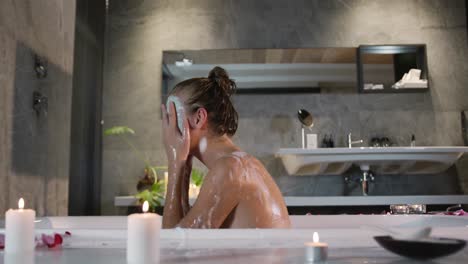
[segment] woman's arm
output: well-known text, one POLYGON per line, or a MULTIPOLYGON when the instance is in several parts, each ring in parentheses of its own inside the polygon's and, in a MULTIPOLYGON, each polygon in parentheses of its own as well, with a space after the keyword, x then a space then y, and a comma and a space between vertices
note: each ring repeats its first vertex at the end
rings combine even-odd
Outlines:
POLYGON ((189 199, 189 194, 190 180, 192 168, 192 157, 190 156, 186 164, 185 174, 182 179, 181 182, 181 197, 182 211, 182 215, 185 216, 188 212, 190 208, 189 199))
POLYGON ((189 176, 190 174, 190 168, 186 162, 172 162, 169 167, 169 175, 167 188, 166 192, 165 203, 163 214, 164 215, 162 224, 163 228, 171 228, 175 226, 186 214, 188 210, 187 206, 188 202, 188 190, 185 190, 185 196, 184 193, 184 182, 188 171, 189 176))
POLYGON ((190 175, 192 163, 192 159, 189 155, 190 139, 188 121, 184 120, 185 131, 182 136, 176 126, 176 116, 173 102, 170 106, 168 115, 164 104, 161 108, 163 115, 163 138, 169 166, 168 167, 168 183, 166 193, 163 222, 162 224, 164 228, 174 227, 187 212, 188 210, 188 182, 190 179, 190 175))

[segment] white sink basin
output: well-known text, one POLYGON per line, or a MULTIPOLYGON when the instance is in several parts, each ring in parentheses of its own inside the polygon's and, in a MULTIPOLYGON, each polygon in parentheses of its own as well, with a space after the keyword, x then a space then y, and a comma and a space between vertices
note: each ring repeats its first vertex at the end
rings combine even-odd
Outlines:
POLYGON ((287 171, 291 175, 333 175, 342 174, 354 164, 360 166, 362 170, 370 170, 378 174, 430 174, 443 172, 451 166, 466 152, 468 152, 468 147, 391 147, 385 148, 358 147, 354 148, 325 148, 311 149, 289 148, 280 149, 277 153, 276 156, 282 159, 284 165, 287 171))

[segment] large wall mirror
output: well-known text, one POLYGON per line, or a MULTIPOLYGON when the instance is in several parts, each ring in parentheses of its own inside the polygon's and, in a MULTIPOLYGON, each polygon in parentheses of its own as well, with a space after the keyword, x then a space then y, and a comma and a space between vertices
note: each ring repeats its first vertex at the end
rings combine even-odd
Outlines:
POLYGON ((226 69, 238 85, 238 93, 245 94, 251 93, 260 94, 289 93, 334 93, 381 92, 419 92, 427 90, 421 88, 428 88, 424 45, 386 45, 351 47, 303 48, 295 49, 236 49, 214 50, 189 50, 163 51, 163 97, 179 82, 189 78, 205 76, 207 72, 215 66, 220 66, 226 69), (420 74, 414 77, 410 74, 420 74), (402 82, 404 75, 406 79, 402 82))
POLYGON ((219 50, 198 50, 164 51, 163 56, 163 93, 168 91, 177 83, 188 78, 205 76, 210 69, 217 65, 225 68, 236 82, 238 89, 238 93, 307 93, 330 92, 353 92, 357 84, 356 73, 356 48, 308 48, 306 49, 241 49, 219 50))

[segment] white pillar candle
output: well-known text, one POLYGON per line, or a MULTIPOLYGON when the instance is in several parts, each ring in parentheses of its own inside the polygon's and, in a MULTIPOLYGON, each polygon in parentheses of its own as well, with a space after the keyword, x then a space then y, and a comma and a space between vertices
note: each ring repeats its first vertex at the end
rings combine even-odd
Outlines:
POLYGON ((305 243, 305 249, 306 261, 311 262, 319 262, 326 261, 328 256, 328 244, 319 242, 319 236, 317 232, 314 232, 313 237, 313 243, 309 242, 305 243))
POLYGON ((128 230, 127 231, 127 263, 157 263, 159 260, 159 239, 161 224, 161 218, 159 215, 152 213, 148 213, 149 205, 146 200, 143 205, 143 214, 133 214, 128 216, 127 223, 128 230))
POLYGON ((24 201, 22 197, 18 203, 18 209, 10 209, 6 212, 5 219, 6 217, 5 230, 5 253, 24 253, 33 252, 35 247, 35 233, 34 229, 35 211, 30 209, 24 209, 24 201))

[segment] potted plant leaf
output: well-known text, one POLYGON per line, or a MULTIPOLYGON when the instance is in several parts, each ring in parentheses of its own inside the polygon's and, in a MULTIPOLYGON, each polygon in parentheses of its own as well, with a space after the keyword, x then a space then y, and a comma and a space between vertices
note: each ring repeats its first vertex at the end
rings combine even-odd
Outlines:
MULTIPOLYGON (((160 170, 167 170, 167 166, 154 166, 150 165, 149 159, 133 144, 127 136, 135 134, 135 131, 129 127, 125 126, 115 126, 104 130, 104 136, 117 136, 130 147, 136 156, 137 156, 145 163, 144 173, 144 177, 138 181, 137 188, 138 193, 134 196, 142 203, 147 200, 150 206, 150 211, 154 212, 156 207, 160 207, 164 198, 166 184, 164 180, 159 179, 157 171, 160 170)), ((193 168, 191 174, 191 183, 190 190, 194 197, 198 195, 200 187, 203 183, 204 175, 200 170, 193 168)))
POLYGON ((201 185, 203 184, 204 176, 204 175, 200 170, 193 168, 191 172, 191 183, 189 189, 189 196, 194 198, 198 196, 200 189, 201 185))
POLYGON ((143 154, 130 140, 128 137, 130 135, 134 135, 135 131, 129 127, 125 126, 115 126, 105 130, 104 133, 105 136, 117 136, 124 142, 128 145, 135 155, 139 157, 145 164, 144 171, 144 176, 141 178, 139 180, 136 187, 138 192, 135 196, 141 202, 148 201, 151 211, 154 211, 155 207, 161 206, 162 201, 164 193, 164 180, 158 178, 157 170, 167 170, 167 166, 152 166, 149 161, 148 157, 143 154))

